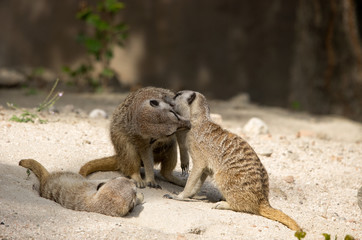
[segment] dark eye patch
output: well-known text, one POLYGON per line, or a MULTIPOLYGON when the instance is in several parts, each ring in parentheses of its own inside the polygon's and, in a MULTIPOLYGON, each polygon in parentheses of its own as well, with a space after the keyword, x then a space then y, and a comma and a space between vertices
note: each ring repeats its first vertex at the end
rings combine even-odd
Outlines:
POLYGON ((101 182, 103 183, 99 183, 97 187, 97 192, 103 185, 107 182, 101 182))
POLYGON ((187 99, 189 100, 187 100, 189 105, 191 105, 193 101, 194 101, 196 97, 196 93, 195 92, 187 99))
POLYGON ((150 100, 150 104, 152 107, 156 107, 159 106, 159 102, 156 100, 150 100))

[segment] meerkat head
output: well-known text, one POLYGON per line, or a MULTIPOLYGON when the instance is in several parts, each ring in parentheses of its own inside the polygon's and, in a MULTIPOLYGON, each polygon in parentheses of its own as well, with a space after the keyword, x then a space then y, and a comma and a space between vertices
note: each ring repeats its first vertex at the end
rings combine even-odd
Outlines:
POLYGON ((117 216, 123 216, 132 211, 134 207, 138 204, 142 203, 143 199, 143 194, 137 193, 137 189, 134 183, 130 179, 123 177, 118 177, 103 183, 98 184, 96 193, 93 199, 98 203, 97 206, 102 206, 101 212, 108 215, 117 216))
POLYGON ((142 136, 147 138, 158 139, 166 137, 171 135, 181 130, 190 129, 191 127, 190 121, 182 116, 176 113, 173 107, 168 103, 163 100, 159 99, 149 99, 144 101, 138 109, 135 118, 136 131, 142 136))
POLYGON ((187 90, 183 90, 185 91, 180 91, 176 94, 174 98, 175 102, 175 111, 186 118, 191 120, 196 119, 200 117, 205 117, 209 118, 210 113, 208 104, 206 99, 205 96, 198 92, 187 90))

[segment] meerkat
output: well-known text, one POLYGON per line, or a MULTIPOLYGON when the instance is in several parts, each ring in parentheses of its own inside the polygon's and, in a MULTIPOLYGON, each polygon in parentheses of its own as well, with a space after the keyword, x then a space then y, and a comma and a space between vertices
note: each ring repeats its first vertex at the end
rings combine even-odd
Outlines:
POLYGON ((24 159, 19 162, 20 166, 30 169, 36 176, 39 180, 40 184, 39 190, 40 196, 54 201, 66 208, 81 211, 95 212, 111 216, 124 216, 131 211, 132 211, 135 206, 143 202, 143 194, 137 193, 135 184, 130 179, 123 177, 115 178, 107 181, 101 180, 88 180, 79 174, 71 172, 57 172, 49 173, 45 168, 45 167, 35 160, 31 159, 24 159))
POLYGON ((186 139, 186 143, 191 155, 193 166, 185 187, 183 191, 176 196, 166 195, 164 197, 180 200, 188 200, 198 193, 207 176, 212 175, 215 183, 226 201, 217 202, 214 208, 219 209, 231 210, 259 215, 280 222, 293 230, 301 230, 297 223, 291 218, 279 210, 272 208, 268 200, 269 190, 268 174, 252 147, 244 140, 240 137, 222 128, 210 119, 209 107, 205 97, 201 93, 190 91, 180 91, 175 96, 175 110, 187 118, 189 116, 191 123, 191 128, 187 134, 186 139))
POLYGON ((362 187, 360 187, 360 189, 358 191, 357 196, 357 200, 359 208, 362 210, 362 187))
MULTIPOLYGON (((173 98, 175 94, 169 90, 160 88, 150 87, 145 87, 129 94, 124 101, 114 111, 111 123, 110 130, 111 140, 115 150, 114 156, 93 160, 82 166, 79 172, 83 177, 97 171, 119 171, 126 176, 131 178, 136 184, 136 186, 142 188, 146 186, 155 187, 159 187, 154 178, 154 163, 161 163, 161 175, 168 181, 181 186, 185 186, 185 182, 173 175, 172 172, 176 166, 177 162, 177 139, 176 132, 180 132, 180 138, 182 138, 182 130, 190 128, 190 122, 186 119, 176 113, 173 109, 173 98), (143 164, 145 171, 145 180, 141 179, 140 169, 143 164)), ((183 171, 187 170, 189 163, 188 154, 186 148, 180 145, 181 165, 183 171)))

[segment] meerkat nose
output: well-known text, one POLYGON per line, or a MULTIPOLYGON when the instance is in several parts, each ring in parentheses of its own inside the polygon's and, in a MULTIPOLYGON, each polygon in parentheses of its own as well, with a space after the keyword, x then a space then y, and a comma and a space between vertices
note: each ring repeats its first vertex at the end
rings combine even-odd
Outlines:
POLYGON ((183 125, 178 128, 178 130, 183 130, 181 129, 190 130, 191 128, 191 122, 189 121, 185 121, 183 125))

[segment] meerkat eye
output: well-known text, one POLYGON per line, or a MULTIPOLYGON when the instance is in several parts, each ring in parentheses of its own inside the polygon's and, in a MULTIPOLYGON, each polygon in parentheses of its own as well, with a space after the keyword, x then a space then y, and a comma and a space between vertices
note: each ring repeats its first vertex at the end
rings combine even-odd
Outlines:
POLYGON ((97 191, 106 183, 104 182, 100 183, 99 183, 97 187, 97 191))
POLYGON ((191 105, 193 101, 194 101, 196 97, 196 93, 195 92, 193 93, 192 94, 188 99, 189 100, 187 100, 189 105, 191 105))
POLYGON ((150 104, 152 107, 156 107, 159 106, 159 102, 156 100, 150 100, 150 104))

